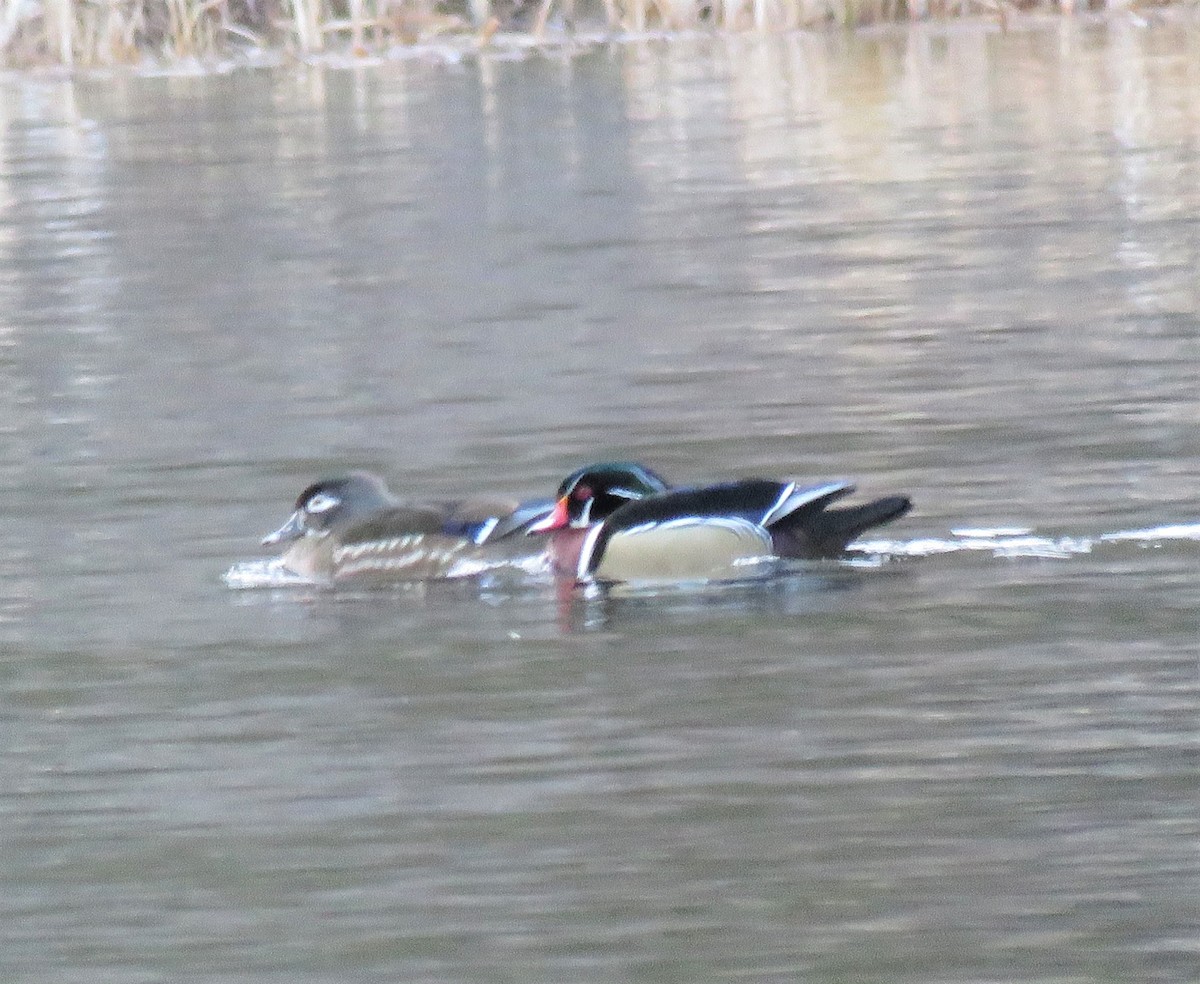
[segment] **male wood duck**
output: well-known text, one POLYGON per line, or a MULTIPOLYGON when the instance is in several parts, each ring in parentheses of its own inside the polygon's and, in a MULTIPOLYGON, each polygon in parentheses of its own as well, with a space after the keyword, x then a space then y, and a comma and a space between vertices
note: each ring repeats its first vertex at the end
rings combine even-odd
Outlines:
POLYGON ((528 526, 528 532, 551 534, 551 560, 556 572, 584 581, 637 581, 726 579, 747 573, 750 565, 772 558, 822 559, 843 557, 846 546, 865 530, 901 517, 912 508, 907 496, 890 495, 858 506, 829 508, 832 503, 854 492, 854 486, 841 480, 807 487, 788 481, 745 479, 695 488, 646 490, 649 483, 639 479, 660 479, 638 466, 618 465, 582 468, 561 483, 554 511, 528 526))
POLYGON ((371 581, 406 581, 445 578, 457 564, 468 560, 530 555, 528 547, 508 551, 484 550, 525 531, 530 524, 549 513, 554 505, 549 500, 519 503, 494 497, 479 497, 451 502, 405 503, 390 492, 382 479, 368 472, 357 471, 312 483, 299 494, 291 517, 278 529, 262 539, 263 546, 287 545, 281 562, 294 573, 322 581, 366 580, 371 581))

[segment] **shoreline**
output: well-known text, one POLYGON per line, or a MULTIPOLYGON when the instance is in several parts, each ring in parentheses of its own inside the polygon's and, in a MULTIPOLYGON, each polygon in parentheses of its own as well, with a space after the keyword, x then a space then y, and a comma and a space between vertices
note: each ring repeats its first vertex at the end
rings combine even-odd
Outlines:
POLYGON ((271 45, 232 24, 221 28, 226 41, 212 34, 201 51, 175 45, 175 51, 162 51, 162 45, 132 45, 115 50, 88 48, 57 60, 52 49, 22 34, 23 28, 6 25, 13 0, 0 0, 0 72, 59 76, 63 74, 157 76, 217 75, 247 69, 275 69, 291 66, 342 70, 416 60, 453 65, 488 56, 510 59, 546 54, 576 53, 610 45, 668 42, 675 39, 700 38, 750 39, 836 33, 869 37, 913 30, 951 33, 960 30, 1028 31, 1069 24, 1088 29, 1123 24, 1142 29, 1158 24, 1200 24, 1200 7, 1178 4, 1160 6, 1060 12, 1044 6, 1021 10, 1007 3, 982 0, 971 13, 910 19, 905 16, 844 23, 829 19, 816 23, 744 28, 728 27, 714 21, 636 29, 590 20, 573 29, 560 20, 541 25, 539 30, 501 30, 494 16, 478 30, 457 15, 442 15, 427 31, 406 35, 392 31, 379 32, 369 45, 354 39, 357 33, 347 21, 331 20, 323 26, 321 49, 303 50, 292 34, 271 45))

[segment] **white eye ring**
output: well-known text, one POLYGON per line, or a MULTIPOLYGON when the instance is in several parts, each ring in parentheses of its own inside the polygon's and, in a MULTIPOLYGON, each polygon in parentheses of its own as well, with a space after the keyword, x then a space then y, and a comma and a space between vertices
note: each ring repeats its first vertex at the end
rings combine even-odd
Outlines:
POLYGON ((305 504, 305 511, 311 514, 317 514, 325 512, 338 506, 341 502, 339 497, 322 492, 318 492, 311 497, 305 504))

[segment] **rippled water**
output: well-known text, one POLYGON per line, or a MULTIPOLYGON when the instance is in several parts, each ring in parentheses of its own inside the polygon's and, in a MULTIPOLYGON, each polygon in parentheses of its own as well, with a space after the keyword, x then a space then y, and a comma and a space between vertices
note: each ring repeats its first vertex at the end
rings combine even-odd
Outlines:
POLYGON ((1199 489, 1200 45, 1193 29, 1129 20, 1008 31, 956 26, 856 35, 694 38, 465 59, 439 52, 348 70, 302 68, 201 78, 0 78, 0 486, 5 502, 0 572, 0 978, 60 981, 1195 981, 1200 958, 1199 489), (576 464, 617 456, 643 459, 679 482, 751 474, 857 478, 864 492, 908 491, 916 511, 868 540, 858 564, 814 566, 761 584, 604 597, 564 593, 534 573, 350 594, 303 587, 233 591, 223 582, 317 473, 368 466, 417 497, 481 489, 544 495, 576 464))

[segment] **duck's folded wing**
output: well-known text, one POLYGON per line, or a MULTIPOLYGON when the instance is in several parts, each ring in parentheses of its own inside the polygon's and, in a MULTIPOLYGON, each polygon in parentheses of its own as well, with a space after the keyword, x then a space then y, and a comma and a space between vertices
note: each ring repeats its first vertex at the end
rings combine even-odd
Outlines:
POLYGON ((764 526, 768 528, 776 524, 787 522, 800 514, 812 514, 822 511, 831 503, 853 492, 855 488, 851 483, 844 481, 833 481, 816 485, 802 486, 795 482, 779 483, 777 497, 769 506, 758 521, 764 526))
POLYGON ((392 539, 398 536, 409 534, 442 534, 445 512, 444 506, 433 504, 417 504, 393 507, 379 510, 359 522, 350 525, 340 532, 338 537, 341 543, 346 545, 392 539))
POLYGON ((764 479, 743 479, 712 485, 670 491, 627 504, 609 519, 625 529, 647 522, 659 522, 681 517, 714 517, 737 518, 766 528, 795 512, 820 510, 830 503, 854 491, 854 485, 841 480, 803 486, 796 482, 764 479))
POLYGON ((748 565, 772 556, 771 536, 760 526, 742 519, 727 517, 681 517, 617 530, 602 538, 599 533, 586 544, 580 559, 579 574, 604 581, 640 582, 724 579, 746 575, 748 565))
POLYGON ((442 522, 442 530, 446 535, 462 537, 478 545, 495 542, 525 531, 529 525, 549 514, 554 508, 554 500, 542 499, 522 501, 498 496, 482 495, 448 504, 442 522))
POLYGON ((471 500, 463 504, 448 521, 447 532, 457 532, 478 544, 491 543, 525 532, 532 523, 547 516, 553 511, 555 503, 550 498, 519 502, 502 502, 494 500, 475 503, 471 500), (468 503, 475 507, 471 512, 466 509, 468 503), (460 525, 456 528, 450 525, 457 521, 460 525))

